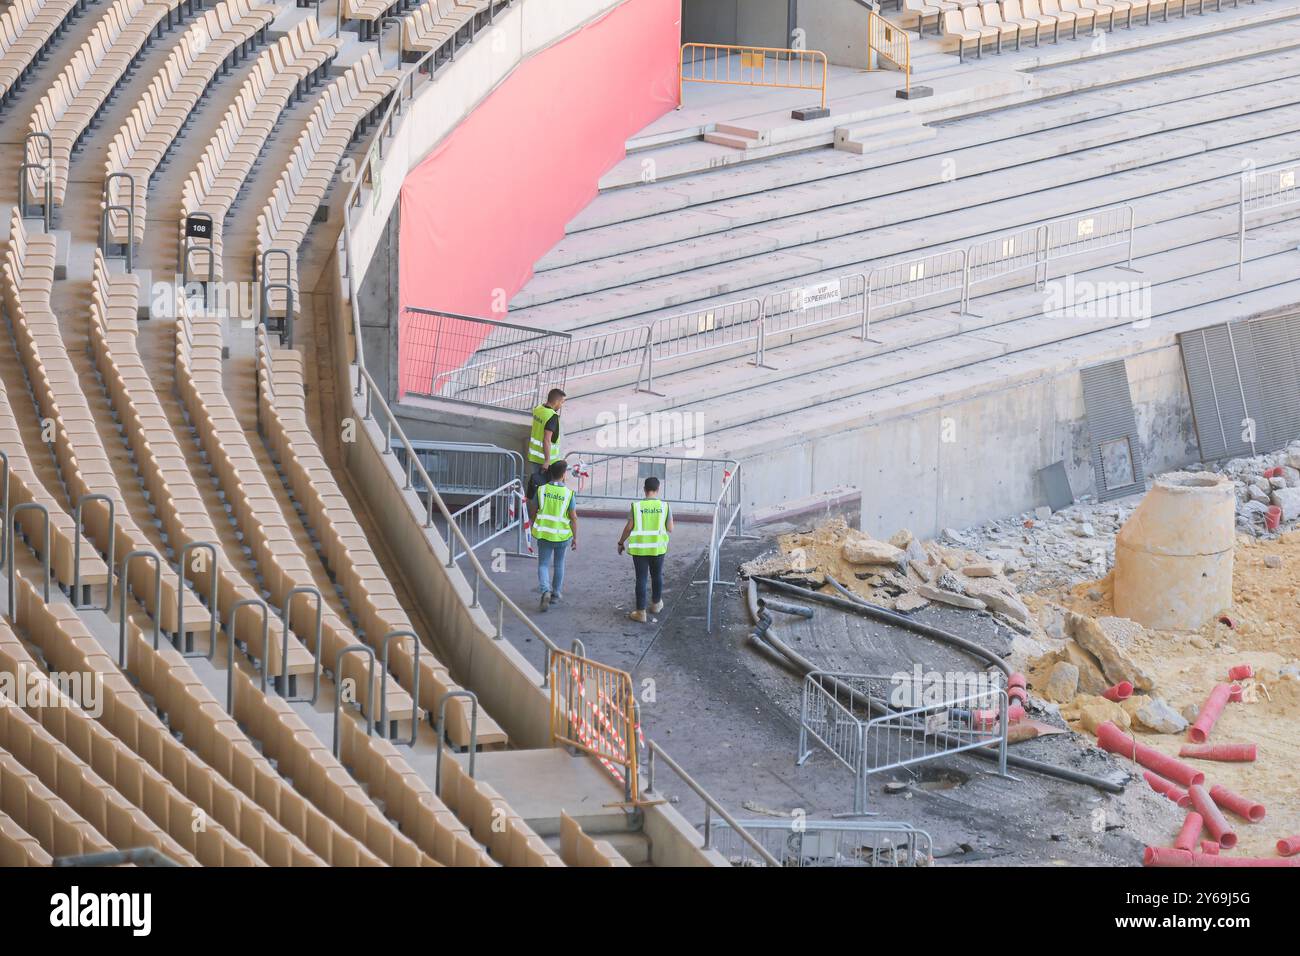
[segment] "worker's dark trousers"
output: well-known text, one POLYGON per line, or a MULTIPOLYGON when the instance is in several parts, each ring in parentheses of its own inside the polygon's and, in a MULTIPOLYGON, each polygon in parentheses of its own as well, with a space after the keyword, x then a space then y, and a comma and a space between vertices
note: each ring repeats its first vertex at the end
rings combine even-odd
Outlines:
POLYGON ((637 610, 646 610, 648 606, 647 597, 647 584, 651 592, 650 604, 660 602, 662 595, 662 572, 665 555, 660 554, 651 556, 641 555, 634 555, 636 606, 637 610))

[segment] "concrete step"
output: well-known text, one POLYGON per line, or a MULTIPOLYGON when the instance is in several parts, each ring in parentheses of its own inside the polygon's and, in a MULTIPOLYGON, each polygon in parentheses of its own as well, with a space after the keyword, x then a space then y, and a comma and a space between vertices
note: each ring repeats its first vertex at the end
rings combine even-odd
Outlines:
MULTIPOLYGON (((1289 50, 1244 61, 1211 65, 1178 75, 1136 80, 1099 90, 1083 92, 974 116, 941 122, 937 141, 874 157, 868 162, 848 154, 832 152, 755 163, 724 176, 702 173, 666 182, 643 183, 636 188, 602 193, 570 222, 566 230, 570 234, 726 199, 732 199, 810 182, 863 173, 891 185, 904 170, 882 168, 966 148, 1003 141, 1027 134, 1144 110, 1150 111, 1161 129, 1164 123, 1159 106, 1236 90, 1236 100, 1253 95, 1251 87, 1300 75, 1300 52, 1289 50)), ((549 268, 550 254, 538 264, 541 269, 549 268)))
POLYGON ((1300 110, 1281 108, 1262 114, 1232 118, 1186 131, 1160 134, 1035 163, 1011 177, 997 171, 939 183, 911 193, 905 203, 862 202, 774 221, 759 230, 746 229, 643 250, 634 256, 591 262, 538 275, 516 301, 520 308, 514 320, 560 328, 587 328, 635 316, 640 324, 648 314, 668 308, 682 311, 713 298, 739 299, 775 283, 846 274, 898 256, 911 257, 932 249, 952 247, 982 234, 981 223, 998 223, 997 232, 1239 173, 1248 159, 1262 168, 1300 156, 1300 110))
POLYGON ((909 112, 903 115, 856 125, 840 127, 835 130, 834 148, 859 154, 873 152, 933 138, 937 135, 934 129, 924 125, 909 112))

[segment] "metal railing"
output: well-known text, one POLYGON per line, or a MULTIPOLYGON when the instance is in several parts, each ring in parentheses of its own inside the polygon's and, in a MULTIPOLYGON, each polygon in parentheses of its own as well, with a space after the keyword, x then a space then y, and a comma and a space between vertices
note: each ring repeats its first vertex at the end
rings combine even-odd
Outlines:
MULTIPOLYGON (((707 585, 706 626, 711 632, 714 585, 733 583, 719 578, 722 545, 734 528, 738 535, 743 532, 740 466, 736 460, 661 455, 629 454, 576 450, 568 453, 571 471, 577 482, 577 494, 584 500, 613 500, 631 502, 643 497, 643 483, 646 477, 655 476, 661 480, 660 498, 674 505, 682 505, 698 513, 712 515, 708 552, 708 579, 691 583, 707 585)), ((652 444, 668 444, 652 440, 652 444)))
POLYGON ((739 822, 777 861, 770 864, 760 857, 756 859, 751 847, 727 821, 713 824, 715 848, 734 866, 755 866, 770 865, 807 868, 830 867, 923 867, 933 863, 933 842, 929 833, 902 822, 861 822, 842 820, 806 820, 749 819, 739 822))
POLYGON ((416 307, 407 305, 403 310, 406 329, 400 335, 409 370, 402 370, 406 392, 480 405, 519 410, 531 410, 543 388, 562 387, 569 364, 570 335, 505 322, 416 307))
MULTIPOLYGON (((469 496, 477 497, 514 479, 526 479, 523 455, 519 452, 486 443, 416 441, 409 443, 416 449, 416 456, 444 495, 469 496)), ((406 472, 408 484, 421 494, 427 491, 422 479, 409 467, 405 447, 399 447, 396 451, 398 462, 406 472)))
POLYGON ((868 11, 867 40, 869 51, 894 64, 904 76, 905 91, 910 94, 911 63, 909 39, 905 31, 887 20, 874 11, 868 11))
POLYGON ((1007 719, 1007 693, 993 674, 973 674, 960 687, 930 687, 911 675, 847 674, 813 671, 806 676, 801 698, 800 725, 797 765, 802 765, 815 751, 809 741, 814 740, 854 773, 854 813, 866 813, 868 776, 975 749, 997 746, 1000 774, 1006 777, 1007 719), (868 702, 889 707, 887 712, 874 717, 868 702))
POLYGON ((459 535, 453 535, 449 525, 446 538, 450 562, 455 563, 466 553, 458 545, 458 538, 470 541, 472 551, 515 531, 515 555, 524 555, 524 520, 527 502, 522 481, 516 478, 479 497, 452 514, 451 521, 459 530, 459 535))
POLYGON ((644 793, 647 797, 658 793, 655 782, 657 761, 663 763, 703 801, 705 808, 705 819, 703 825, 703 849, 709 851, 714 849, 712 843, 714 828, 712 817, 715 812, 730 829, 732 834, 750 847, 764 864, 770 866, 781 866, 780 861, 701 786, 688 774, 653 740, 648 740, 647 781, 644 793))
POLYGON ((625 671, 589 660, 584 654, 556 651, 551 654, 550 709, 551 737, 553 745, 571 746, 592 756, 623 786, 625 799, 630 805, 640 800, 637 711, 631 675, 625 671))
POLYGON ((810 90, 820 92, 820 109, 827 109, 828 61, 822 51, 704 43, 686 43, 681 46, 679 68, 679 109, 684 103, 684 87, 687 82, 810 90))
POLYGON ((1045 287, 1054 265, 1075 256, 1123 249, 1124 269, 1132 271, 1135 219, 1133 207, 1123 203, 985 238, 966 247, 876 265, 866 273, 857 273, 660 318, 647 326, 632 326, 570 339, 565 344, 538 349, 539 337, 564 335, 528 330, 534 338, 479 348, 473 362, 443 374, 442 381, 461 384, 436 396, 525 411, 539 400, 543 385, 563 387, 567 381, 636 368, 635 390, 655 393, 654 377, 660 364, 716 350, 752 347, 751 363, 762 368, 771 337, 833 325, 857 326, 859 339, 871 342, 870 323, 883 309, 952 302, 966 315, 979 286, 1029 272, 1036 290, 1045 287))
POLYGON ((1241 174, 1238 223, 1238 262, 1237 277, 1240 281, 1244 276, 1245 250, 1249 215, 1300 203, 1300 190, 1297 186, 1297 177, 1300 172, 1300 164, 1260 172, 1249 170, 1241 174))

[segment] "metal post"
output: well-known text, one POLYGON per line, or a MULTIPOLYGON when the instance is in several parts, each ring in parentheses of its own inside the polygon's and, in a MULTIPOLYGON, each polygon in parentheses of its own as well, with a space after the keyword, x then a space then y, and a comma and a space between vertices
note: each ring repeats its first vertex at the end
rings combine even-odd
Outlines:
POLYGON ((468 775, 470 779, 474 778, 477 743, 477 715, 478 707, 477 696, 471 691, 462 689, 448 692, 441 697, 438 704, 437 741, 435 777, 435 795, 441 797, 442 757, 445 732, 445 715, 447 702, 454 697, 462 697, 471 700, 471 723, 468 768, 468 775))
POLYGON ((1240 177, 1239 186, 1238 258, 1237 280, 1241 281, 1244 277, 1244 261, 1246 230, 1246 203, 1247 173, 1243 172, 1240 177))
POLYGON ((17 576, 15 545, 17 517, 25 510, 36 510, 44 516, 43 546, 41 551, 43 570, 43 597, 46 604, 50 603, 50 578, 51 574, 50 553, 51 532, 49 511, 42 503, 26 502, 18 505, 6 514, 6 522, 5 533, 7 540, 5 551, 8 562, 7 568, 8 604, 10 621, 16 626, 16 609, 15 580, 17 576))
POLYGON ((137 549, 129 552, 123 559, 119 584, 119 667, 126 670, 126 601, 130 588, 128 575, 131 562, 138 557, 152 559, 154 567, 155 607, 153 617, 153 646, 156 651, 159 647, 161 624, 162 598, 162 564, 160 556, 154 551, 149 549, 137 549))
MULTIPOLYGON (((342 661, 349 653, 362 653, 367 655, 369 660, 368 676, 369 686, 367 695, 374 694, 375 656, 373 649, 363 644, 354 644, 340 651, 335 662, 335 674, 336 690, 334 706, 334 729, 332 753, 336 759, 339 755, 340 710, 342 699, 342 661)), ((367 733, 372 736, 374 732, 374 710, 372 702, 367 719, 367 733)), ((358 696, 357 704, 365 710, 364 706, 358 696)))
POLYGON ((313 676, 313 691, 310 698, 295 698, 299 700, 308 700, 314 706, 318 700, 322 664, 322 646, 323 600, 320 592, 315 586, 295 586, 289 590, 284 601, 282 613, 283 628, 281 673, 279 690, 282 697, 289 701, 289 646, 291 615, 291 609, 294 597, 299 594, 313 595, 316 600, 315 638, 313 676))
POLYGON ((387 684, 389 673, 389 644, 394 638, 411 637, 414 647, 414 668, 413 685, 411 693, 413 705, 411 734, 409 744, 412 748, 415 745, 419 720, 420 642, 418 635, 412 629, 390 631, 381 641, 383 657, 382 662, 380 697, 380 737, 388 739, 388 719, 387 684))
POLYGON ((210 542, 196 541, 185 544, 180 550, 176 567, 177 573, 177 609, 176 642, 179 652, 185 657, 205 657, 210 661, 214 659, 216 640, 219 625, 217 597, 219 592, 218 577, 219 552, 216 545, 210 542), (210 645, 207 654, 194 654, 186 651, 184 645, 184 597, 186 592, 185 571, 185 561, 191 551, 202 548, 210 553, 212 563, 210 571, 210 645))
MULTIPOLYGON (((2 478, 3 487, 0 491, 0 510, 7 521, 9 511, 10 493, 10 467, 9 456, 4 450, 0 448, 0 464, 2 468, 3 480, 2 478)), ((8 549, 7 535, 0 533, 0 569, 3 568, 7 559, 8 549)))
POLYGON ((246 606, 253 607, 260 607, 262 620, 262 648, 261 691, 265 695, 269 642, 269 607, 260 597, 239 600, 232 605, 227 629, 228 633, 228 668, 227 691, 227 712, 233 717, 234 667, 235 624, 239 610, 246 606))
POLYGON ((113 565, 115 542, 115 502, 110 496, 98 493, 91 493, 81 496, 76 505, 74 513, 74 529, 72 602, 73 608, 80 608, 80 586, 81 580, 80 555, 83 526, 83 507, 86 502, 92 500, 102 500, 108 504, 108 541, 106 562, 107 568, 107 590, 105 604, 101 610, 106 614, 111 610, 111 602, 113 590, 113 565))

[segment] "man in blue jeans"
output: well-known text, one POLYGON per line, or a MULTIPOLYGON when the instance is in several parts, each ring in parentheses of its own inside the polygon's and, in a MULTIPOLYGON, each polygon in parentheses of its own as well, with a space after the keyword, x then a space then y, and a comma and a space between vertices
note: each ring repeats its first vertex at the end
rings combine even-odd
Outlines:
POLYGON ((547 483, 538 487, 534 498, 529 504, 533 533, 538 545, 538 575, 541 594, 539 611, 546 612, 551 604, 561 602, 567 550, 577 550, 577 520, 573 491, 564 484, 568 469, 566 461, 560 460, 552 463, 547 470, 547 483))

